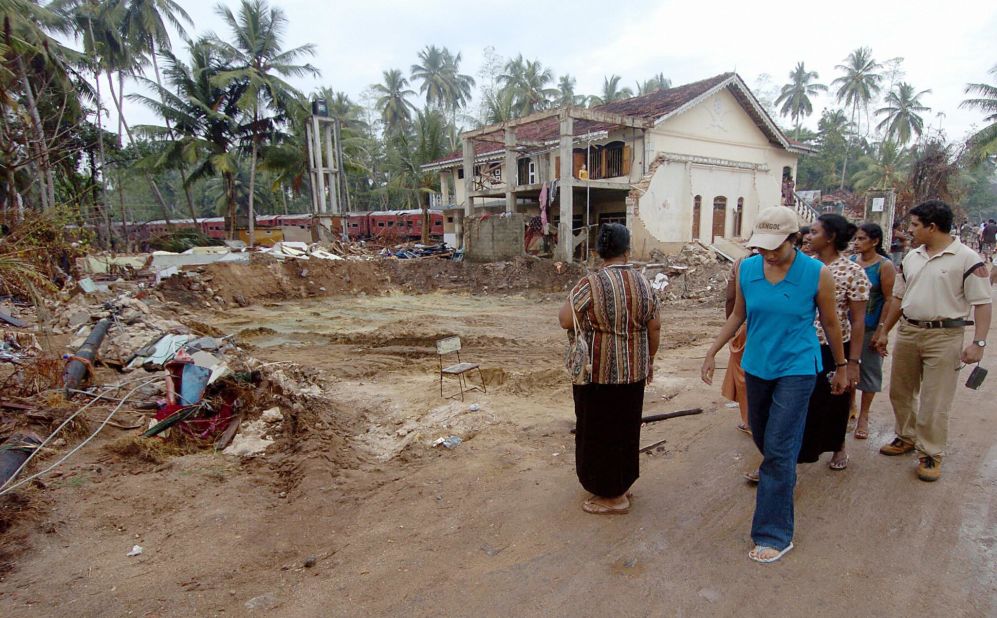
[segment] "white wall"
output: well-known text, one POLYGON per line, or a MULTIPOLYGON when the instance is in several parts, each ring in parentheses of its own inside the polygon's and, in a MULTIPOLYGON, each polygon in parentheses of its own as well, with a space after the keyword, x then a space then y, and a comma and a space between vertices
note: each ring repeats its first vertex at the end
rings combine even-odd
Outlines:
POLYGON ((795 177, 798 156, 771 143, 730 92, 724 89, 700 104, 681 114, 660 124, 650 132, 650 145, 654 152, 735 162, 755 169, 744 169, 719 163, 670 161, 659 167, 648 188, 639 201, 639 214, 648 232, 664 243, 692 240, 693 199, 695 195, 702 195, 700 238, 709 242, 711 235, 714 197, 721 196, 727 197, 727 218, 724 236, 733 236, 733 213, 738 197, 744 197, 744 210, 741 233, 746 236, 759 209, 780 203, 783 166, 790 166, 795 177))

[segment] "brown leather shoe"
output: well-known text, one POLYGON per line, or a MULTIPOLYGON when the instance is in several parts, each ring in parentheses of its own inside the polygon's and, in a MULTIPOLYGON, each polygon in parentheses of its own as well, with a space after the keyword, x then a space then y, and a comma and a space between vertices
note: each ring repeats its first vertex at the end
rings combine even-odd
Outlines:
POLYGON ((880 448, 880 453, 889 456, 896 456, 908 453, 914 450, 914 444, 905 441, 899 437, 896 437, 892 442, 880 448))
POLYGON ((920 480, 928 482, 932 482, 938 480, 941 475, 941 462, 929 456, 920 456, 917 471, 917 475, 920 480))

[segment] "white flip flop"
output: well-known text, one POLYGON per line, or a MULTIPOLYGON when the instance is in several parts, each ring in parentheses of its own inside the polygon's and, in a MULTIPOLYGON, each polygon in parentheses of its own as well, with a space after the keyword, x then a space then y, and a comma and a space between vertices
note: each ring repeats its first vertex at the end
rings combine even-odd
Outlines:
POLYGON ((766 549, 775 549, 769 547, 757 545, 755 547, 748 555, 749 558, 758 563, 772 563, 779 560, 795 546, 791 542, 789 545, 774 556, 764 559, 757 557, 758 553, 766 549))

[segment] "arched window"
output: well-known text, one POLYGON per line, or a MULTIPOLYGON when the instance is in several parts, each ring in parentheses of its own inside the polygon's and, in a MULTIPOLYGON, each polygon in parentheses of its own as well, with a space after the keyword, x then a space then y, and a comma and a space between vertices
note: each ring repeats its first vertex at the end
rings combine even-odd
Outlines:
POLYGON ((717 237, 724 237, 725 232, 727 198, 724 196, 718 196, 714 198, 713 207, 712 232, 711 240, 717 237))
POLYGON ((701 206, 702 199, 700 195, 695 195, 694 200, 692 218, 692 240, 697 240, 700 236, 700 228, 701 206))
POLYGON ((744 198, 740 196, 737 200, 736 208, 734 212, 733 229, 733 237, 741 237, 742 229, 744 198))

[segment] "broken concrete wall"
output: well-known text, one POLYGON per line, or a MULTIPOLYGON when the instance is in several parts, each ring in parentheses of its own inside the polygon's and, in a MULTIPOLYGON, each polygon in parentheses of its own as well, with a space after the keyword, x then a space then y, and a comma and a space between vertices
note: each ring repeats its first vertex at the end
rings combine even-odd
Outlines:
POLYGON ((524 255, 524 242, 526 217, 519 213, 501 213, 503 214, 472 218, 465 221, 465 259, 477 262, 490 262, 507 260, 524 255))

